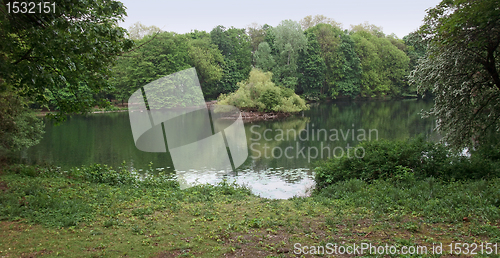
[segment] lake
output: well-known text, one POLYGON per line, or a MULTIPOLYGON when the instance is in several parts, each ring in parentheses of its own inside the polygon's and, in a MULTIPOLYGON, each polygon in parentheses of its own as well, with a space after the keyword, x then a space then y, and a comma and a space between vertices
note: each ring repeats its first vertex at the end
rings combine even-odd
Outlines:
MULTIPOLYGON (((435 120, 430 118, 422 119, 419 113, 432 107, 433 101, 412 100, 372 101, 340 101, 310 105, 312 109, 281 120, 253 122, 245 123, 246 139, 249 150, 249 156, 243 165, 229 173, 221 171, 192 171, 175 174, 182 187, 203 183, 214 184, 224 179, 242 185, 246 185, 256 194, 267 198, 284 199, 296 196, 305 196, 314 185, 314 177, 313 170, 316 163, 321 160, 346 156, 354 158, 362 158, 364 150, 355 146, 362 141, 374 141, 382 139, 403 139, 422 134, 429 140, 436 140, 440 137, 432 130, 436 127, 435 120)), ((44 137, 38 145, 28 150, 28 162, 45 162, 60 166, 64 169, 96 163, 106 164, 116 168, 123 163, 140 171, 145 170, 151 162, 156 169, 176 173, 169 153, 149 153, 138 150, 134 144, 127 111, 116 113, 92 114, 71 117, 60 125, 56 125, 51 121, 47 121, 44 137)))

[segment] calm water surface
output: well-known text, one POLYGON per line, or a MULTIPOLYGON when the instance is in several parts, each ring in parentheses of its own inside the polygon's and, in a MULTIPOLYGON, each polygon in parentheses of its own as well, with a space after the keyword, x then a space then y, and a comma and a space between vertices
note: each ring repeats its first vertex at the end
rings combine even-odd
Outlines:
MULTIPOLYGON (((269 198, 287 198, 306 195, 314 185, 312 169, 318 160, 349 155, 351 157, 362 156, 362 149, 353 148, 361 141, 374 141, 382 139, 402 139, 422 134, 432 141, 438 137, 433 131, 436 122, 432 119, 422 119, 418 113, 422 110, 429 110, 432 106, 432 101, 414 100, 399 100, 395 101, 339 102, 312 104, 311 109, 293 117, 277 121, 268 121, 245 123, 246 139, 249 149, 249 156, 245 163, 234 172, 228 173, 217 171, 193 171, 175 174, 182 187, 199 183, 216 183, 225 178, 236 183, 250 187, 255 194, 269 198)), ((51 120, 47 122, 44 137, 40 144, 30 149, 28 155, 29 162, 47 162, 60 166, 64 169, 96 163, 107 164, 116 168, 124 162, 129 166, 138 169, 145 169, 151 161, 154 167, 175 173, 169 153, 148 153, 140 151, 134 145, 127 111, 121 113, 92 114, 85 116, 73 116, 57 127, 51 120)), ((198 129, 193 128, 193 134, 198 129)))

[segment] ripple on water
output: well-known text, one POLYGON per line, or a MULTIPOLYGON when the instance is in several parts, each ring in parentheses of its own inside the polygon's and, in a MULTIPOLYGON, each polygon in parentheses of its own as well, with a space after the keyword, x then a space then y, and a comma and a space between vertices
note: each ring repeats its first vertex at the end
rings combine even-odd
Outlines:
POLYGON ((313 172, 306 168, 288 169, 281 167, 277 168, 268 168, 264 170, 256 171, 250 168, 239 170, 236 172, 215 171, 211 170, 197 171, 177 172, 176 178, 183 189, 192 186, 202 184, 210 184, 214 185, 225 179, 229 182, 233 182, 239 185, 248 187, 254 194, 264 198, 277 199, 287 199, 295 196, 302 197, 309 196, 311 191, 315 185, 313 172))

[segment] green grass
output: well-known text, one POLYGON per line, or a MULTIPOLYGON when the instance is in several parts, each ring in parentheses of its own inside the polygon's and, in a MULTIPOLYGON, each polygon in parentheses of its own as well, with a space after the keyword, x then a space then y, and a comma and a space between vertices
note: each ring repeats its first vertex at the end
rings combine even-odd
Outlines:
POLYGON ((389 180, 381 180, 370 183, 357 179, 340 182, 329 186, 318 193, 316 199, 324 199, 325 203, 333 199, 343 200, 357 207, 364 207, 381 216, 386 213, 395 214, 421 216, 426 222, 441 222, 452 223, 462 221, 464 217, 476 219, 482 221, 496 221, 500 219, 500 179, 444 182, 433 178, 422 180, 416 180, 403 184, 396 184, 389 180))
POLYGON ((346 246, 363 242, 379 245, 424 245, 429 247, 438 243, 466 242, 471 243, 500 242, 499 215, 500 183, 498 179, 453 182, 449 183, 433 179, 419 180, 404 183, 387 180, 376 180, 370 183, 354 179, 330 185, 312 197, 283 200, 272 200, 256 197, 247 190, 225 181, 216 186, 204 185, 182 190, 165 174, 141 181, 133 180, 134 174, 123 168, 116 170, 101 165, 79 168, 67 172, 41 167, 16 165, 4 170, 0 178, 0 256, 13 257, 47 256, 78 257, 220 257, 225 256, 266 257, 294 257, 294 244, 309 245, 323 245, 333 243, 346 246))

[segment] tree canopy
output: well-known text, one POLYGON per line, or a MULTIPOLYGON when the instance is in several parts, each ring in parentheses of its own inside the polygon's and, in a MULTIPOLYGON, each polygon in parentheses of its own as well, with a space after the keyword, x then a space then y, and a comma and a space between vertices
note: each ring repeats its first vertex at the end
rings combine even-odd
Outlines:
POLYGON ((218 26, 210 32, 212 43, 218 46, 219 49, 224 57, 223 72, 224 73, 221 80, 215 83, 214 88, 216 88, 216 92, 213 97, 217 97, 221 93, 228 93, 236 90, 237 88, 236 84, 241 81, 248 78, 251 68, 252 57, 251 54, 251 38, 246 33, 245 29, 239 29, 232 27, 228 29, 222 26, 218 26))
POLYGON ((54 12, 30 14, 7 12, 5 4, 0 5, 0 37, 3 41, 0 45, 0 82, 4 88, 9 87, 18 95, 28 97, 41 105, 48 106, 51 101, 61 114, 87 111, 98 102, 82 93, 82 91, 94 94, 108 87, 107 80, 110 70, 110 65, 116 56, 126 51, 132 47, 133 42, 125 37, 127 31, 116 24, 126 15, 125 8, 121 2, 115 1, 95 1, 87 2, 72 0, 68 1, 57 2, 54 12))
POLYGON ((113 91, 116 99, 126 102, 133 92, 150 82, 165 76, 191 67, 189 63, 190 56, 188 51, 189 47, 187 43, 186 37, 168 32, 162 32, 157 35, 148 35, 141 39, 136 41, 136 45, 141 46, 136 50, 119 57, 113 69, 113 73, 109 80, 110 84, 114 87, 113 91))
POLYGON ((444 140, 456 148, 471 147, 487 143, 491 132, 497 136, 500 129, 500 80, 498 70, 500 63, 499 49, 500 39, 500 10, 498 6, 498 1, 492 0, 477 1, 469 0, 445 0, 427 12, 425 23, 419 31, 424 37, 428 47, 425 57, 420 59, 416 68, 412 73, 412 81, 417 85, 420 92, 432 91, 435 97, 435 107, 428 114, 437 116, 438 122, 438 129, 445 132, 444 140))
POLYGON ((323 86, 326 68, 325 61, 321 55, 321 49, 314 33, 306 31, 307 41, 307 48, 300 51, 299 54, 298 64, 299 80, 299 86, 306 98, 311 99, 319 99, 323 86))
MULTIPOLYGON (((148 40, 135 40, 138 45, 147 43, 156 47, 145 47, 146 51, 138 49, 139 54, 132 54, 134 61, 124 66, 125 58, 119 60, 120 64, 112 69, 123 78, 111 83, 117 88, 115 97, 123 100, 130 93, 130 89, 124 91, 119 88, 138 87, 137 82, 126 83, 127 78, 133 74, 126 70, 139 70, 140 65, 131 65, 139 60, 155 59, 159 62, 184 63, 193 66, 197 69, 204 94, 207 99, 215 99, 221 94, 228 94, 238 89, 237 83, 247 79, 251 68, 258 68, 265 72, 272 72, 272 80, 275 84, 292 90, 310 100, 341 97, 354 98, 367 98, 415 96, 416 89, 410 87, 406 78, 409 72, 409 64, 416 61, 425 51, 417 37, 399 39, 393 34, 386 36, 380 27, 366 23, 354 26, 350 30, 342 30, 339 23, 322 15, 306 16, 301 22, 285 20, 276 26, 252 24, 245 29, 230 27, 216 26, 209 32, 199 31, 183 34, 173 33, 169 38, 147 36, 148 40), (161 43, 155 41, 169 40, 175 36, 177 43, 171 46, 168 51, 160 49, 161 43), (162 51, 178 53, 180 60, 164 59, 162 51)), ((172 67, 168 64, 157 65, 165 72, 149 73, 156 68, 143 69, 142 77, 156 78, 160 74, 168 72, 177 72, 161 67, 172 67)), ((130 30, 134 31, 145 26, 134 25, 130 30)), ((183 64, 178 69, 184 68, 183 64)))
POLYGON ((295 89, 297 82, 297 63, 299 51, 306 49, 307 45, 307 40, 299 23, 289 20, 284 20, 277 26, 273 28, 274 40, 273 46, 276 51, 275 59, 276 61, 276 65, 272 71, 274 75, 275 82, 283 85, 288 88, 295 89))
POLYGON ((39 141, 43 132, 43 122, 29 112, 28 105, 34 103, 40 107, 49 107, 58 111, 54 117, 62 121, 67 113, 86 112, 96 105, 102 103, 98 94, 104 91, 109 92, 108 76, 110 72, 110 67, 116 56, 129 50, 134 42, 126 38, 126 30, 118 26, 118 22, 126 15, 123 3, 116 1, 86 1, 71 0, 55 2, 50 12, 27 13, 7 11, 8 1, 2 1, 0 7, 0 63, 0 156, 30 147, 39 141))

